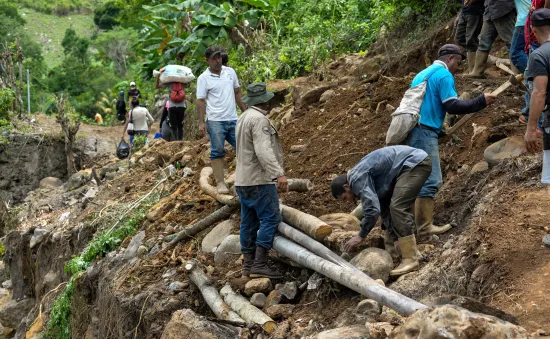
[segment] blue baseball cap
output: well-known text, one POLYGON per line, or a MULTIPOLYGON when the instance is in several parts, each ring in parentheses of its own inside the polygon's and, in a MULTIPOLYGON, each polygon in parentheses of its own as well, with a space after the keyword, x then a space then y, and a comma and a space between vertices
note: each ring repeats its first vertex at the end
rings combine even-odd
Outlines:
POLYGON ((119 93, 120 95, 124 95, 124 91, 120 91, 119 93))

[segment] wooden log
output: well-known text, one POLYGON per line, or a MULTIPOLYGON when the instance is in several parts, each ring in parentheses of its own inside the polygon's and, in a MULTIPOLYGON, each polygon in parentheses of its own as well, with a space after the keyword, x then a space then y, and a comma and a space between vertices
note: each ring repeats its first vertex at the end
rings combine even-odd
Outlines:
POLYGON ((362 275, 333 263, 315 254, 301 246, 281 236, 276 236, 274 241, 273 248, 278 252, 286 256, 292 260, 329 278, 347 287, 396 311, 404 316, 408 316, 420 309, 427 308, 427 306, 385 287, 380 285, 374 280, 364 274, 362 275))
POLYGON ((181 241, 192 237, 209 227, 217 222, 227 218, 233 213, 236 208, 233 206, 224 206, 211 214, 192 225, 185 228, 181 231, 173 235, 166 237, 165 240, 169 242, 164 250, 168 250, 173 248, 181 241))
POLYGON ((241 204, 238 198, 234 196, 226 194, 219 194, 216 188, 209 183, 208 179, 213 172, 212 167, 205 167, 201 170, 199 182, 199 185, 202 191, 206 194, 211 196, 221 203, 225 205, 236 206, 241 204))
POLYGON ((220 293, 226 303, 241 317, 247 322, 258 324, 269 334, 273 332, 276 328, 276 322, 259 309, 251 304, 246 298, 234 292, 229 284, 227 284, 221 289, 220 293))
POLYGON ((332 233, 332 228, 325 223, 319 219, 313 216, 288 206, 281 204, 280 207, 283 221, 299 229, 314 238, 321 241, 330 234, 332 233))
POLYGON ((212 284, 199 266, 197 261, 191 258, 185 265, 185 269, 190 280, 197 286, 206 302, 216 316, 221 319, 240 322, 244 322, 244 320, 227 305, 223 300, 216 289, 212 284))
POLYGON ((314 186, 312 182, 308 179, 288 179, 288 191, 300 192, 301 193, 307 192, 311 190, 314 186))

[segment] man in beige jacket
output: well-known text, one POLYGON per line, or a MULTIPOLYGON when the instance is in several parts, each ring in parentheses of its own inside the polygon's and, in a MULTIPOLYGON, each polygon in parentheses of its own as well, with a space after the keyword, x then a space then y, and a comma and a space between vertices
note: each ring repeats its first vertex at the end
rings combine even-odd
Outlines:
POLYGON ((272 246, 277 227, 281 220, 277 189, 286 190, 288 184, 283 167, 283 153, 278 134, 266 116, 269 109, 269 100, 275 95, 266 90, 266 85, 262 83, 253 83, 247 87, 247 94, 242 100, 250 107, 239 117, 236 127, 237 161, 235 183, 237 193, 241 201, 241 214, 240 239, 243 256, 243 271, 241 281, 259 277, 280 278, 279 274, 267 266, 267 255, 272 246))

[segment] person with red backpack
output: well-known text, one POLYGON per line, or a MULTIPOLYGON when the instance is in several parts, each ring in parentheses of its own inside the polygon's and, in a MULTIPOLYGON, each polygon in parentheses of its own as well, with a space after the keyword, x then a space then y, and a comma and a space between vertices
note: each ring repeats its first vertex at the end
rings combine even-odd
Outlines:
MULTIPOLYGON (((189 85, 177 82, 173 82, 164 84, 160 84, 160 75, 156 81, 156 88, 169 87, 169 95, 166 107, 168 111, 167 123, 171 130, 172 140, 183 140, 183 125, 185 113, 187 106, 185 100, 185 88, 189 85)), ((161 75, 164 71, 164 68, 160 70, 161 75)))

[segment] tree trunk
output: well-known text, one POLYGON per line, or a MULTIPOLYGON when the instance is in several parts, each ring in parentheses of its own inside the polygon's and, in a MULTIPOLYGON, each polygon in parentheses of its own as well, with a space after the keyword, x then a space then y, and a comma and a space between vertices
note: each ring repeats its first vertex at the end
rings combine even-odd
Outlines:
POLYGON ((177 243, 185 239, 191 238, 200 232, 217 222, 227 218, 233 213, 235 207, 229 206, 224 206, 211 214, 194 224, 187 227, 174 235, 166 237, 165 241, 170 241, 164 250, 169 250, 175 247, 177 243))
POLYGON ((332 228, 318 218, 282 204, 281 205, 281 212, 283 221, 299 229, 317 240, 322 240, 326 237, 332 233, 332 228))
POLYGON ((197 286, 206 302, 216 316, 221 319, 240 322, 246 322, 225 303, 212 283, 198 265, 197 261, 191 258, 185 265, 186 272, 190 280, 197 286))
POLYGON ((246 322, 258 324, 268 333, 272 333, 276 328, 276 322, 259 309, 251 304, 248 300, 239 294, 235 293, 228 284, 221 289, 220 293, 223 297, 225 302, 243 318, 246 322))
POLYGON ((314 186, 312 182, 308 179, 288 179, 288 191, 291 191, 303 193, 310 191, 314 186))
POLYGON ((360 275, 348 269, 337 265, 312 253, 308 250, 285 238, 280 236, 276 236, 272 247, 281 254, 300 264, 321 274, 347 287, 396 311, 404 316, 408 316, 420 309, 427 308, 427 306, 378 284, 371 278, 365 275, 360 275))

